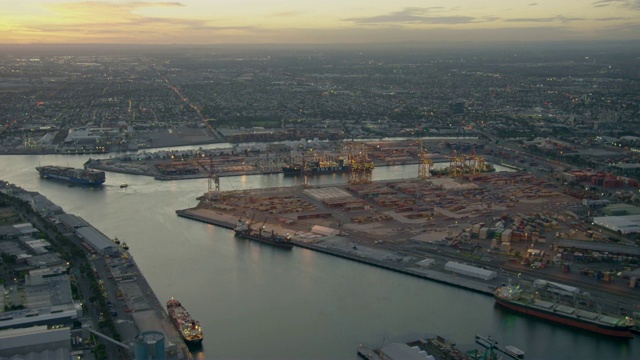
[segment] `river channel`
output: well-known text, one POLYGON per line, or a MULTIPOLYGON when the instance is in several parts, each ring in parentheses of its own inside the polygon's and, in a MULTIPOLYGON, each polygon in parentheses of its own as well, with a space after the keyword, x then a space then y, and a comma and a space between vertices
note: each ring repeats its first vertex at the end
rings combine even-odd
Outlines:
MULTIPOLYGON (((204 359, 355 359, 358 344, 375 347, 437 334, 454 340, 459 344, 472 344, 476 334, 493 336, 502 345, 514 345, 524 350, 528 359, 640 359, 640 337, 627 341, 616 340, 513 313, 496 306, 491 297, 298 248, 289 252, 234 238, 232 231, 175 216, 175 210, 196 206, 198 197, 207 191, 207 179, 158 182, 152 178, 107 172, 107 182, 100 188, 72 187, 65 183, 40 179, 34 168, 39 165, 62 165, 80 168, 88 156, 37 155, 0 156, 0 179, 42 194, 68 212, 82 217, 106 235, 126 241, 135 260, 162 304, 171 297, 178 298, 194 317, 200 320, 205 332, 205 339, 201 350, 194 353, 194 357, 204 359), (129 183, 127 188, 119 188, 122 182, 129 183)), ((275 174, 221 178, 221 190, 232 190, 295 185, 298 179, 275 174)), ((374 180, 417 177, 417 165, 375 168, 374 180)), ((346 183, 345 175, 327 175, 311 179, 312 184, 346 183)))

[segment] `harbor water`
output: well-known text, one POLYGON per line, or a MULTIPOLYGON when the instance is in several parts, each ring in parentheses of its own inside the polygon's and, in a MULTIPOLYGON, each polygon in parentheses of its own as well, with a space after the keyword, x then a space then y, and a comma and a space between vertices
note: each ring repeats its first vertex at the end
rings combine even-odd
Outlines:
MULTIPOLYGON (((106 235, 126 241, 134 258, 156 295, 163 303, 171 297, 178 299, 203 326, 205 337, 202 348, 193 354, 197 359, 356 359, 358 344, 373 348, 393 342, 404 342, 429 335, 439 335, 456 341, 459 345, 473 344, 475 335, 490 336, 498 340, 501 346, 514 345, 523 350, 527 359, 640 359, 640 337, 630 340, 618 340, 554 324, 508 311, 496 306, 491 297, 298 248, 287 251, 233 237, 232 231, 178 217, 174 211, 197 205, 196 198, 207 191, 207 179, 172 181, 157 181, 148 177, 107 172, 107 182, 100 188, 89 188, 41 179, 34 167, 41 165, 56 165, 81 167, 88 156, 37 155, 0 156, 0 179, 42 194, 68 212, 82 217, 106 235), (128 188, 119 187, 124 181, 128 188)), ((222 191, 296 185, 300 179, 275 174, 221 178, 222 191)), ((374 180, 417 177, 417 165, 375 168, 374 180)), ((312 184, 346 183, 346 175, 327 175, 311 179, 312 184)))

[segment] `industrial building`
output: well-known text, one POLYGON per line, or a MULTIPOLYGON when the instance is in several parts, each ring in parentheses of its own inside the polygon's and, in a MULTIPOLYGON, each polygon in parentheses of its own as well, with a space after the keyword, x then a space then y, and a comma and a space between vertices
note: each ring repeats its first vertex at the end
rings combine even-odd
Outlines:
POLYGON ((45 326, 32 326, 34 327, 4 330, 0 331, 0 360, 11 359, 32 359, 55 360, 66 360, 70 359, 71 344, 70 327, 52 328, 45 326))
POLYGON ((573 260, 577 261, 588 260, 603 261, 610 260, 616 262, 633 260, 640 261, 640 248, 633 246, 599 243, 591 241, 587 241, 563 239, 558 239, 556 245, 558 251, 567 253, 573 260))
POLYGON ((610 230, 621 234, 640 233, 640 215, 626 215, 624 216, 616 216, 594 217, 593 220, 593 224, 610 230))
POLYGON ((382 348, 380 351, 387 358, 393 360, 435 360, 435 357, 429 354, 425 351, 416 346, 412 347, 406 344, 400 343, 392 343, 382 348))
POLYGON ((497 277, 497 273, 494 271, 476 267, 469 265, 456 262, 452 261, 448 261, 445 265, 444 269, 458 274, 478 278, 484 280, 489 280, 493 279, 497 277))
POLYGON ((640 207, 632 205, 626 204, 613 204, 606 206, 603 210, 604 215, 611 216, 637 215, 640 215, 640 207))
POLYGON ((75 232, 77 236, 81 238, 90 248, 102 255, 113 253, 118 251, 118 247, 113 240, 108 237, 92 226, 83 219, 77 216, 69 214, 63 214, 58 217, 58 220, 66 227, 70 230, 75 232))
POLYGON ((28 328, 41 325, 60 326, 67 326, 71 327, 76 320, 81 317, 82 309, 80 303, 67 303, 69 304, 57 305, 35 309, 27 309, 3 312, 0 317, 0 330, 7 329, 28 328))

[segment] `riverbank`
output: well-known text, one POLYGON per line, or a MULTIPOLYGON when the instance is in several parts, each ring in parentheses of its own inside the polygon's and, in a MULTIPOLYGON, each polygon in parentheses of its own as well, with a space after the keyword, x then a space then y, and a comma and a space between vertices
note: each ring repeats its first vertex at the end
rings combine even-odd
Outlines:
MULTIPOLYGON (((161 301, 159 301, 134 259, 119 240, 111 243, 110 239, 96 228, 75 215, 66 213, 58 206, 39 193, 27 191, 12 184, 0 180, 0 191, 13 197, 38 203, 37 211, 53 214, 46 217, 28 216, 28 221, 40 231, 58 242, 68 242, 67 246, 81 250, 73 254, 83 259, 67 262, 72 285, 78 290, 79 297, 73 301, 85 304, 83 315, 78 320, 95 334, 107 340, 109 358, 114 358, 118 352, 120 358, 133 359, 135 351, 135 344, 141 332, 150 331, 161 331, 165 337, 165 358, 173 360, 190 359, 191 355, 177 330, 169 320, 161 301), (108 323, 113 323, 113 338, 104 335, 108 323), (93 276, 84 273, 85 266, 93 276), (99 284, 99 293, 93 287, 99 284)), ((82 345, 91 343, 90 338, 83 338, 82 345)))

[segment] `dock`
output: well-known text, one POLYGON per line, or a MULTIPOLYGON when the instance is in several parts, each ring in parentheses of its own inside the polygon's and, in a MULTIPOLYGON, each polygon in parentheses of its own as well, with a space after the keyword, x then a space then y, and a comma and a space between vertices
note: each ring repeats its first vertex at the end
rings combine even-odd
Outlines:
POLYGON ((392 343, 377 349, 372 349, 360 344, 357 350, 357 355, 366 360, 384 360, 418 359, 453 360, 494 360, 498 359, 498 352, 502 352, 512 358, 517 359, 524 359, 524 352, 512 346, 507 348, 516 349, 514 353, 519 355, 513 355, 508 351, 499 347, 497 342, 489 337, 485 338, 480 336, 476 336, 476 343, 484 349, 471 348, 465 351, 457 347, 455 342, 444 338, 440 336, 431 337, 414 340, 406 343, 392 343))
POLYGON ((192 359, 191 353, 168 317, 162 302, 158 299, 131 255, 127 251, 123 251, 120 258, 109 257, 107 261, 104 257, 95 257, 91 260, 100 277, 104 279, 109 279, 107 287, 112 303, 118 307, 126 306, 124 313, 118 317, 118 329, 122 338, 122 342, 132 344, 139 333, 146 331, 161 331, 165 337, 165 358, 169 360, 175 360, 192 359))
MULTIPOLYGON (((423 269, 407 268, 405 263, 398 265, 398 262, 379 260, 373 257, 366 257, 366 250, 370 249, 361 245, 356 248, 361 251, 355 251, 347 246, 341 248, 336 246, 326 246, 319 244, 293 239, 293 244, 297 247, 306 249, 349 260, 392 271, 461 288, 467 290, 488 295, 492 295, 499 282, 488 283, 470 279, 435 270, 423 269)), ((235 225, 235 217, 223 213, 199 209, 185 209, 175 211, 178 216, 218 226, 229 229, 233 229, 235 225)), ((296 231, 289 229, 279 229, 280 233, 290 232, 293 233, 296 231)), ((371 251, 377 251, 372 248, 371 251)))
MULTIPOLYGON (((506 173, 487 173, 456 177, 436 176, 425 179, 403 179, 320 186, 307 185, 204 193, 195 207, 176 211, 177 216, 233 230, 237 221, 257 218, 267 230, 281 236, 290 236, 295 247, 329 255, 490 296, 500 285, 521 274, 521 280, 543 279, 563 282, 567 275, 559 261, 560 250, 549 246, 553 236, 565 236, 575 232, 572 218, 565 216, 568 210, 581 201, 556 190, 552 184, 521 172, 506 173), (545 253, 545 258, 531 258, 530 251, 545 253), (531 264, 545 264, 535 267, 526 265, 531 264)), ((627 286, 616 287, 615 292, 600 288, 596 282, 571 274, 572 281, 591 293, 617 297, 607 303, 605 313, 619 311, 616 302, 628 305, 637 301, 637 295, 627 286)))

